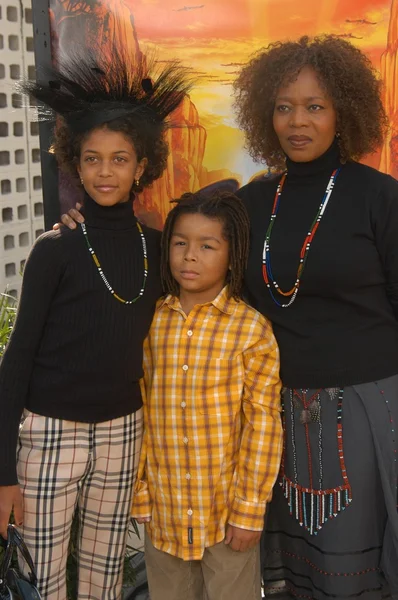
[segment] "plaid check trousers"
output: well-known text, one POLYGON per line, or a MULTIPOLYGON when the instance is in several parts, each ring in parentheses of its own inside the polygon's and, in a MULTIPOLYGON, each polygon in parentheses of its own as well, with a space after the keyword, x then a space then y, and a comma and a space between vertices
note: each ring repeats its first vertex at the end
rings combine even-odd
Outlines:
POLYGON ((133 490, 141 445, 143 422, 142 408, 135 413, 106 422, 98 423, 81 423, 41 416, 27 411, 21 431, 18 452, 18 476, 24 500, 24 522, 21 532, 32 554, 38 573, 38 587, 44 600, 67 600, 66 579, 66 568, 70 535, 73 518, 76 510, 79 518, 78 551, 78 600, 119 600, 121 596, 123 568, 133 490))

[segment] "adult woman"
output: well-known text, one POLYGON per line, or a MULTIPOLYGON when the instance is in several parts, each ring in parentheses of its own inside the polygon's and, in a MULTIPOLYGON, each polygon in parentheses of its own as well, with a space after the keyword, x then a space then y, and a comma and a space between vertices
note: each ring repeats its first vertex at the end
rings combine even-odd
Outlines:
POLYGON ((245 132, 251 155, 288 172, 268 181, 254 181, 239 191, 249 211, 252 229, 252 244, 246 280, 249 301, 273 322, 275 334, 280 347, 283 390, 285 445, 279 482, 276 486, 265 529, 263 577, 268 591, 283 581, 292 594, 307 598, 361 598, 370 600, 398 593, 397 441, 394 422, 398 421, 398 182, 387 176, 353 161, 375 150, 381 144, 387 121, 380 98, 380 84, 369 61, 358 49, 338 38, 328 36, 311 40, 305 37, 294 43, 277 43, 260 52, 242 71, 235 85, 238 121, 245 132))

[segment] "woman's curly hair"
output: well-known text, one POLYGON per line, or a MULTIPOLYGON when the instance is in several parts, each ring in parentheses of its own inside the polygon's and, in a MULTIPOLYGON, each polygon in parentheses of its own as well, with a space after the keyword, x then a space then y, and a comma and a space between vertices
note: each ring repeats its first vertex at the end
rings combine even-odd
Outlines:
MULTIPOLYGON (((167 165, 169 150, 165 137, 165 125, 161 124, 157 127, 146 128, 144 119, 140 124, 135 118, 125 116, 106 123, 97 128, 106 128, 112 131, 120 132, 133 143, 138 162, 147 157, 148 162, 138 186, 134 183, 132 192, 141 192, 144 188, 149 186, 161 176, 167 165)), ((74 133, 61 116, 54 131, 53 142, 51 146, 51 152, 55 154, 58 164, 63 171, 72 175, 79 182, 77 168, 80 157, 80 151, 82 143, 90 134, 92 130, 82 134, 74 133)))
POLYGON ((304 36, 296 42, 276 42, 260 50, 242 70, 234 85, 235 95, 235 107, 238 123, 245 133, 250 154, 257 161, 266 161, 269 166, 284 167, 285 157, 273 127, 273 116, 275 99, 278 91, 282 85, 294 81, 303 67, 308 66, 313 68, 321 84, 332 100, 337 116, 337 127, 342 162, 359 158, 378 149, 382 143, 388 123, 381 98, 381 82, 368 57, 347 41, 332 35, 311 38, 304 36))

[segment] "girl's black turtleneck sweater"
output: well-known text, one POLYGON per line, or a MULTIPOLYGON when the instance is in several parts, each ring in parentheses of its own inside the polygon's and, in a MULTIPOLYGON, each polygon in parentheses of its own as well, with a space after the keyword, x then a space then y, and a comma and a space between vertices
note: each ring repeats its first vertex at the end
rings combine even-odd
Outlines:
MULTIPOLYGON (((25 265, 21 296, 15 326, 0 366, 0 485, 11 485, 17 483, 15 458, 19 423, 24 408, 41 415, 80 422, 102 422, 124 416, 138 410, 142 404, 139 383, 142 373, 142 345, 153 317, 156 301, 161 294, 159 266, 160 232, 143 227, 147 245, 149 270, 144 295, 131 305, 125 305, 116 300, 105 286, 90 254, 80 226, 75 230, 64 229, 44 233, 36 242, 25 265)), ((133 299, 141 290, 144 274, 143 248, 131 202, 103 208, 86 195, 84 210, 88 236, 108 280, 118 295, 126 299, 133 299)))
MULTIPOLYGON (((291 289, 295 281, 301 247, 319 207, 332 172, 337 167, 342 166, 332 194, 311 246, 296 300, 289 308, 281 308, 274 303, 264 282, 262 272, 262 257, 265 234, 268 227, 276 190, 280 178, 254 181, 241 189, 238 194, 244 200, 249 212, 251 223, 251 249, 246 279, 247 297, 253 306, 272 321, 281 356, 281 377, 285 386, 295 388, 312 388, 346 386, 378 380, 398 373, 398 182, 391 177, 356 162, 340 165, 338 147, 335 143, 324 155, 310 163, 287 162, 287 175, 270 241, 270 253, 273 275, 283 291, 291 289)), ((283 303, 287 299, 275 294, 283 303)))

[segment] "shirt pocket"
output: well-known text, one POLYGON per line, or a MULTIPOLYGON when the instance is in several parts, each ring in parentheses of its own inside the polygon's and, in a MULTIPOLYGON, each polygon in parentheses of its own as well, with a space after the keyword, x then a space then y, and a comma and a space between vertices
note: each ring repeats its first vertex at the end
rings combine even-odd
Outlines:
POLYGON ((214 359, 205 367, 199 369, 197 383, 197 392, 195 404, 200 414, 207 415, 234 415, 240 411, 243 390, 244 378, 244 372, 241 355, 236 357, 227 359, 214 359))

